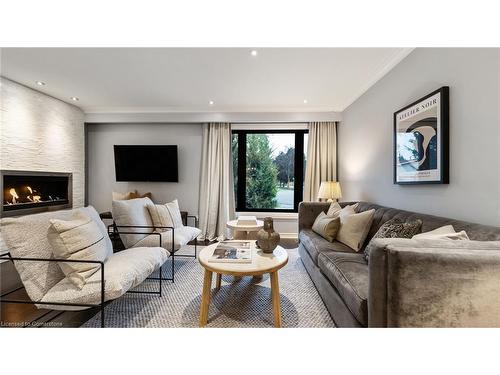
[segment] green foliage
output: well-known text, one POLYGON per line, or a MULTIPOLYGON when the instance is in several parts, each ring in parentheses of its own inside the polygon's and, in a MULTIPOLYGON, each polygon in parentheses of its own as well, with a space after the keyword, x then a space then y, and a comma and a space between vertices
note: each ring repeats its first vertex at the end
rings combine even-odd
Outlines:
POLYGON ((277 194, 277 178, 278 172, 276 167, 273 162, 272 156, 272 152, 267 135, 263 134, 247 134, 247 170, 246 193, 246 198, 247 208, 275 208, 277 204, 276 196, 277 194))
POLYGON ((277 178, 279 183, 281 187, 290 187, 290 183, 294 181, 294 165, 295 149, 291 146, 286 152, 282 152, 275 158, 274 162, 276 166, 278 171, 277 178))

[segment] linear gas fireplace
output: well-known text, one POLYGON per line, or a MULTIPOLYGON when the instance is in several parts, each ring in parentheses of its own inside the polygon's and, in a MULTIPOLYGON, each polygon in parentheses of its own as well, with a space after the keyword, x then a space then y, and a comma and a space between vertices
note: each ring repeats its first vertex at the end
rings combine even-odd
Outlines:
POLYGON ((2 170, 0 182, 3 193, 3 201, 1 213, 1 217, 23 215, 47 211, 63 209, 72 207, 72 173, 22 171, 2 170))

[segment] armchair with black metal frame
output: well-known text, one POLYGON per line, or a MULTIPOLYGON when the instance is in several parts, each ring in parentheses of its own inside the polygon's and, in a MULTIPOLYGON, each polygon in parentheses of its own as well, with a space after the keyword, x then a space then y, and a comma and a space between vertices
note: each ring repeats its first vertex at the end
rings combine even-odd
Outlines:
MULTIPOLYGON (((77 260, 53 258, 42 258, 20 257, 12 257, 9 251, 0 255, 0 260, 8 260, 13 262, 17 261, 42 262, 55 262, 76 263, 99 264, 101 277, 99 281, 100 283, 100 304, 73 303, 61 302, 35 301, 5 299, 4 297, 25 287, 20 287, 2 294, 0 297, 0 303, 7 303, 28 304, 52 306, 84 307, 90 308, 99 306, 101 318, 101 328, 105 327, 104 319, 105 291, 105 261, 89 260, 77 260)), ((162 294, 162 279, 160 278, 154 280, 159 280, 159 289, 157 292, 149 291, 127 291, 127 293, 155 294, 161 296, 162 294)), ((62 310, 60 314, 54 316, 51 320, 56 318, 66 310, 62 310)), ((159 266, 159 272, 161 276, 162 271, 162 266, 159 266)))
MULTIPOLYGON (((133 225, 118 225, 115 223, 112 224, 108 225, 108 233, 114 233, 119 235, 124 234, 145 234, 149 235, 153 234, 159 236, 159 246, 162 247, 162 240, 161 233, 153 231, 156 229, 164 229, 172 231, 172 244, 170 250, 165 248, 170 254, 172 260, 171 265, 171 278, 164 278, 160 272, 159 278, 163 280, 175 282, 175 257, 182 257, 197 258, 197 237, 194 238, 194 255, 184 254, 175 254, 177 250, 175 248, 175 228, 170 226, 155 226, 133 225), (118 228, 141 229, 152 229, 152 232, 122 231, 118 228)), ((187 218, 194 218, 196 228, 198 224, 198 220, 196 216, 192 215, 187 215, 187 218)), ((152 277, 147 279, 157 280, 158 278, 152 277)))

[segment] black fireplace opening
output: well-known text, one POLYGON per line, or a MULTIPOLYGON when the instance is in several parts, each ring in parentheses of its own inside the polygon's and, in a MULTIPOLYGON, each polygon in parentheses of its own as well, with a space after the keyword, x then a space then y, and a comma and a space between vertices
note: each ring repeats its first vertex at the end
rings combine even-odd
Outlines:
POLYGON ((8 216, 26 214, 57 209, 70 208, 72 205, 72 199, 71 195, 72 189, 71 183, 72 179, 72 173, 44 172, 14 171, 2 171, 3 206, 2 206, 3 216, 8 216))

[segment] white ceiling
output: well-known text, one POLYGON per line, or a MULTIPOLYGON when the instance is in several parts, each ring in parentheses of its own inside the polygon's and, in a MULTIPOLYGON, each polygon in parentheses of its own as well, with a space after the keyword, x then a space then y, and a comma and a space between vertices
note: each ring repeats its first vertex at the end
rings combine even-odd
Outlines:
POLYGON ((87 113, 132 112, 293 112, 342 111, 412 51, 406 48, 255 48, 259 53, 255 57, 250 54, 252 48, 3 48, 1 56, 1 75, 80 107, 87 113), (38 86, 35 81, 44 81, 46 86, 38 86), (74 96, 80 99, 76 102, 70 100, 74 96), (210 100, 214 101, 215 105, 209 105, 210 100))

